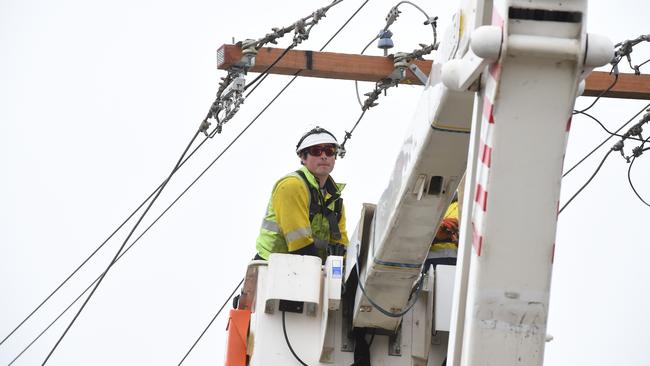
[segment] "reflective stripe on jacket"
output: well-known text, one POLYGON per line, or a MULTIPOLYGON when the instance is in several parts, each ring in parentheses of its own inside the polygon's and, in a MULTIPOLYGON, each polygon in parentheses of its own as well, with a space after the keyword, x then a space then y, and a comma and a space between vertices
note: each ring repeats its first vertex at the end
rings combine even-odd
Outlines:
MULTIPOLYGON (((433 258, 457 257, 458 242, 435 242, 435 240, 431 247, 431 249, 427 257, 433 258)), ((447 209, 443 219, 454 219, 458 220, 458 202, 454 200, 447 209)))
MULTIPOLYGON (((341 208, 341 215, 338 221, 338 228, 340 232, 340 239, 332 237, 328 219, 318 212, 311 221, 309 220, 311 196, 307 183, 320 192, 318 181, 308 169, 303 166, 300 170, 304 173, 307 182, 295 172, 289 174, 276 182, 267 206, 267 210, 256 242, 256 246, 259 256, 267 260, 270 253, 285 253, 295 251, 314 243, 320 249, 325 249, 329 243, 348 245, 348 240, 345 222, 345 209, 341 208)), ((327 186, 336 192, 326 191, 324 197, 319 193, 324 202, 331 197, 333 193, 340 193, 344 186, 343 184, 336 184, 330 176, 327 186)), ((334 211, 335 202, 331 202, 328 207, 334 211)))

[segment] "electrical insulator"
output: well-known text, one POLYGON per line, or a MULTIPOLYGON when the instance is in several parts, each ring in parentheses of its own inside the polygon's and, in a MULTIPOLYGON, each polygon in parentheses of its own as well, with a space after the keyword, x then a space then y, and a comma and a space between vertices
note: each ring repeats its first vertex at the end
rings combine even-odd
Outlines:
POLYGON ((384 50, 385 52, 389 49, 394 47, 394 44, 392 39, 390 38, 394 35, 393 34, 390 30, 381 30, 379 34, 378 47, 379 48, 384 50))

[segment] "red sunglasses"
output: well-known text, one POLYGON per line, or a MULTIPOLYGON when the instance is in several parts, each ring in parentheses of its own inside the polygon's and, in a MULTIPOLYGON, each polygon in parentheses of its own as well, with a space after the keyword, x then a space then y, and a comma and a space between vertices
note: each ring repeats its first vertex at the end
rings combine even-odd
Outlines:
POLYGON ((327 157, 329 157, 334 156, 337 152, 337 151, 336 147, 332 146, 323 146, 315 145, 317 146, 312 146, 307 148, 306 150, 309 154, 313 156, 320 157, 323 152, 324 152, 327 157))

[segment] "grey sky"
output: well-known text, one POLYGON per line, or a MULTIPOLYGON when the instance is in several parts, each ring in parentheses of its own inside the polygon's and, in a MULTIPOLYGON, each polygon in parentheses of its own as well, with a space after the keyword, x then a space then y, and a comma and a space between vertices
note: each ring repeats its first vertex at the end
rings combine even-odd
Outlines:
MULTIPOLYGON (((0 164, 0 338, 4 336, 106 238, 167 175, 212 102, 220 73, 214 65, 217 47, 234 39, 259 38, 272 28, 289 24, 327 2, 285 1, 281 2, 155 1, 4 0, 0 4, 0 164)), ((360 114, 352 82, 300 78, 280 98, 159 223, 155 225, 113 269, 50 361, 51 365, 177 364, 244 273, 273 181, 299 165, 292 148, 303 131, 318 123, 342 137, 360 114)), ((647 226, 650 210, 635 197, 627 181, 627 163, 613 153, 591 185, 560 215, 557 240, 548 332, 555 337, 546 350, 546 365, 649 365, 647 342, 650 267, 646 263, 650 250, 647 226)), ((349 142, 347 158, 338 161, 334 177, 348 184, 345 195, 350 231, 355 227, 362 202, 375 202, 381 194, 419 94, 418 86, 393 89, 368 113, 349 142)), ((249 122, 289 78, 274 75, 248 99, 237 116, 176 175, 140 229, 144 229, 249 122)), ((111 240, 97 258, 0 349, 0 364, 6 364, 102 271, 123 240, 126 231, 111 240)), ((615 42, 647 33, 648 3, 626 0, 615 3, 591 1, 588 31, 609 36, 615 42)), ((386 13, 395 1, 372 1, 327 50, 358 54, 382 25, 386 13)), ((575 117, 565 162, 569 167, 606 137, 606 133, 589 118, 575 117)), ((430 40, 430 30, 421 25, 423 15, 408 6, 394 27, 396 50, 409 51, 430 40)), ((188 366, 222 362, 226 313, 221 315, 187 361, 188 366)), ((301 48, 317 50, 362 2, 347 0, 331 11, 301 48)), ((602 100, 591 111, 613 130, 647 104, 643 101, 602 100)), ((16 362, 17 366, 40 363, 72 317, 68 313, 16 362)), ((563 181, 562 203, 586 181, 607 151, 601 150, 563 181)), ((631 176, 640 195, 650 200, 650 158, 644 155, 636 161, 631 176)), ((440 20, 441 31, 449 23, 453 2, 417 2, 440 20)), ((637 64, 650 57, 650 47, 643 45, 632 53, 637 64)), ((593 99, 581 97, 576 105, 587 106, 593 99)))

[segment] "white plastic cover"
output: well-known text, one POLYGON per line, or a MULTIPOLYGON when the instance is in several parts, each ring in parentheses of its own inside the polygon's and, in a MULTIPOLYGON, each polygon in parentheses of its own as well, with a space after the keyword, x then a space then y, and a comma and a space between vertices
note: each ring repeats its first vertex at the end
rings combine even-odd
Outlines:
POLYGON ((268 267, 267 302, 273 300, 281 300, 302 301, 306 303, 319 304, 320 293, 321 261, 320 257, 276 253, 270 254, 268 267))

